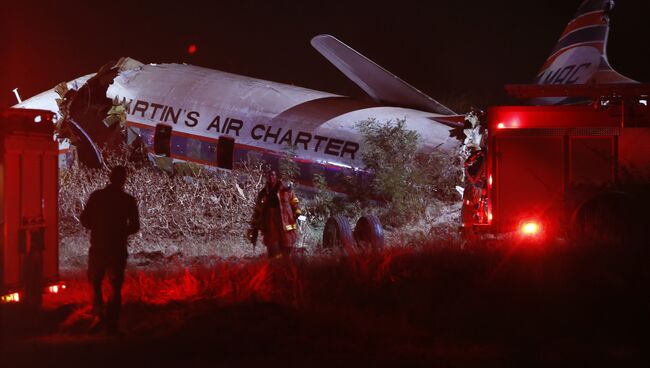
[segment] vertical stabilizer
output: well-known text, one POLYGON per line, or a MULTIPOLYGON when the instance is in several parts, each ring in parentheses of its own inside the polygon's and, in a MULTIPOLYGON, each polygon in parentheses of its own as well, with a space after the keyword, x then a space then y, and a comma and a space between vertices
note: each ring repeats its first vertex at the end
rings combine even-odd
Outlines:
POLYGON ((613 69, 609 63, 607 56, 607 42, 610 28, 609 21, 609 14, 615 3, 611 0, 584 0, 580 6, 574 17, 567 25, 558 42, 538 74, 536 80, 536 84, 599 84, 622 83, 635 83, 635 81, 620 74, 613 69))

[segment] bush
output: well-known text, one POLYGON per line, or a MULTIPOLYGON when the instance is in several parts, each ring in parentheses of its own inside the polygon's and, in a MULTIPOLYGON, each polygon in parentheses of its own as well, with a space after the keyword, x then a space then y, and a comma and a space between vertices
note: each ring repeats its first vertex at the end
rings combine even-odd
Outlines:
MULTIPOLYGON (((352 183, 345 184, 350 188, 348 195, 338 194, 330 190, 327 182, 324 176, 315 173, 313 178, 314 188, 314 194, 304 201, 304 211, 313 225, 322 227, 329 217, 334 215, 341 214, 353 219, 359 218, 362 209, 365 207, 360 201, 360 195, 355 195, 355 189, 352 183)), ((349 179, 344 177, 343 180, 349 179)))
POLYGON ((458 159, 442 152, 435 151, 425 156, 418 151, 422 139, 417 132, 406 129, 404 119, 382 123, 370 118, 356 125, 364 137, 364 149, 362 156, 365 168, 372 173, 370 181, 370 196, 386 203, 385 210, 381 217, 385 224, 393 226, 401 226, 419 217, 434 200, 457 200, 454 187, 459 183, 462 172, 458 159))
POLYGON ((282 154, 280 157, 278 164, 278 174, 282 180, 287 181, 294 183, 300 174, 300 169, 295 159, 297 156, 296 147, 289 145, 287 145, 282 147, 282 154))

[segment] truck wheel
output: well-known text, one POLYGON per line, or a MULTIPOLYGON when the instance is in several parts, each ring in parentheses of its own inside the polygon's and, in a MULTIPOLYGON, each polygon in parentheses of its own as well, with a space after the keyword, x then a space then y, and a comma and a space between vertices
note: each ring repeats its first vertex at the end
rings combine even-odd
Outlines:
POLYGON ((329 218, 326 223, 323 232, 323 248, 332 248, 339 249, 337 248, 350 249, 353 243, 352 233, 349 221, 344 216, 336 215, 329 218))
POLYGON ((361 217, 357 222, 354 231, 354 239, 356 240, 357 246, 364 248, 378 249, 382 249, 384 245, 384 232, 380 221, 375 215, 367 215, 361 217))
POLYGON ((585 202, 576 211, 571 222, 571 234, 574 239, 585 244, 608 245, 628 245, 627 243, 639 240, 644 224, 641 208, 633 197, 624 193, 617 192, 600 195, 585 202))

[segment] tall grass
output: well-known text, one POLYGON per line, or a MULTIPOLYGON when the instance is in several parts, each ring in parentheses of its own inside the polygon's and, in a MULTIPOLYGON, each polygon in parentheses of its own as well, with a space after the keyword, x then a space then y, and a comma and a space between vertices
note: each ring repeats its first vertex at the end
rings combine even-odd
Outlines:
MULTIPOLYGON (((158 251, 168 255, 181 251, 190 254, 215 254, 210 248, 223 247, 223 254, 244 254, 247 248, 243 236, 249 222, 257 193, 264 184, 264 176, 261 165, 253 166, 244 166, 233 172, 218 172, 194 167, 190 175, 171 175, 153 167, 148 163, 139 163, 126 160, 123 156, 112 157, 111 164, 125 164, 129 170, 125 191, 133 195, 138 202, 141 226, 140 232, 131 238, 132 253, 158 251)), ((71 257, 87 253, 87 237, 77 218, 91 192, 108 184, 108 170, 95 170, 82 167, 74 167, 61 171, 59 196, 60 234, 62 253, 71 257)))
MULTIPOLYGON (((254 303, 269 303, 297 310, 329 313, 344 319, 360 313, 372 320, 385 316, 436 334, 491 341, 496 338, 510 341, 528 329, 544 337, 559 333, 575 338, 581 337, 597 323, 600 330, 625 337, 632 321, 641 317, 650 300, 644 290, 650 281, 647 265, 647 254, 636 250, 583 249, 561 244, 549 244, 534 249, 523 244, 503 244, 499 247, 476 250, 461 249, 454 242, 395 246, 377 252, 333 253, 307 257, 297 256, 290 260, 268 260, 264 258, 187 265, 168 263, 156 269, 129 267, 123 291, 125 308, 125 329, 133 333, 153 330, 170 334, 175 327, 157 325, 160 314, 151 320, 143 310, 169 307, 174 313, 191 305, 233 306, 254 303)), ((67 273, 68 290, 45 300, 50 310, 73 304, 74 310, 58 328, 63 332, 83 331, 90 318, 90 300, 89 287, 83 271, 67 273)), ((167 316, 181 326, 184 317, 167 316)), ((190 310, 185 313, 204 313, 190 310)))

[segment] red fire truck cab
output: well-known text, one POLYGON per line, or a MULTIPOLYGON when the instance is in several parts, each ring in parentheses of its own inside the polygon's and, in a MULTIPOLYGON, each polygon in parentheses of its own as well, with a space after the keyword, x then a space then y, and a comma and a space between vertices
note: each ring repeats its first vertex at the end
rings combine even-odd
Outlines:
POLYGON ((2 234, 0 238, 0 302, 24 302, 31 305, 40 305, 42 292, 57 292, 63 286, 59 284, 57 204, 58 188, 58 145, 54 138, 53 112, 39 110, 16 109, 0 110, 0 220, 2 227, 2 234))
POLYGON ((650 194, 650 113, 648 105, 650 84, 629 84, 627 85, 557 86, 506 86, 509 92, 521 98, 534 98, 554 96, 587 97, 593 102, 588 105, 537 106, 499 106, 488 109, 488 142, 486 156, 485 183, 479 203, 464 202, 464 211, 474 211, 462 225, 477 232, 500 234, 508 233, 530 238, 561 237, 608 241, 618 237, 638 234, 646 229, 648 201, 650 194))

